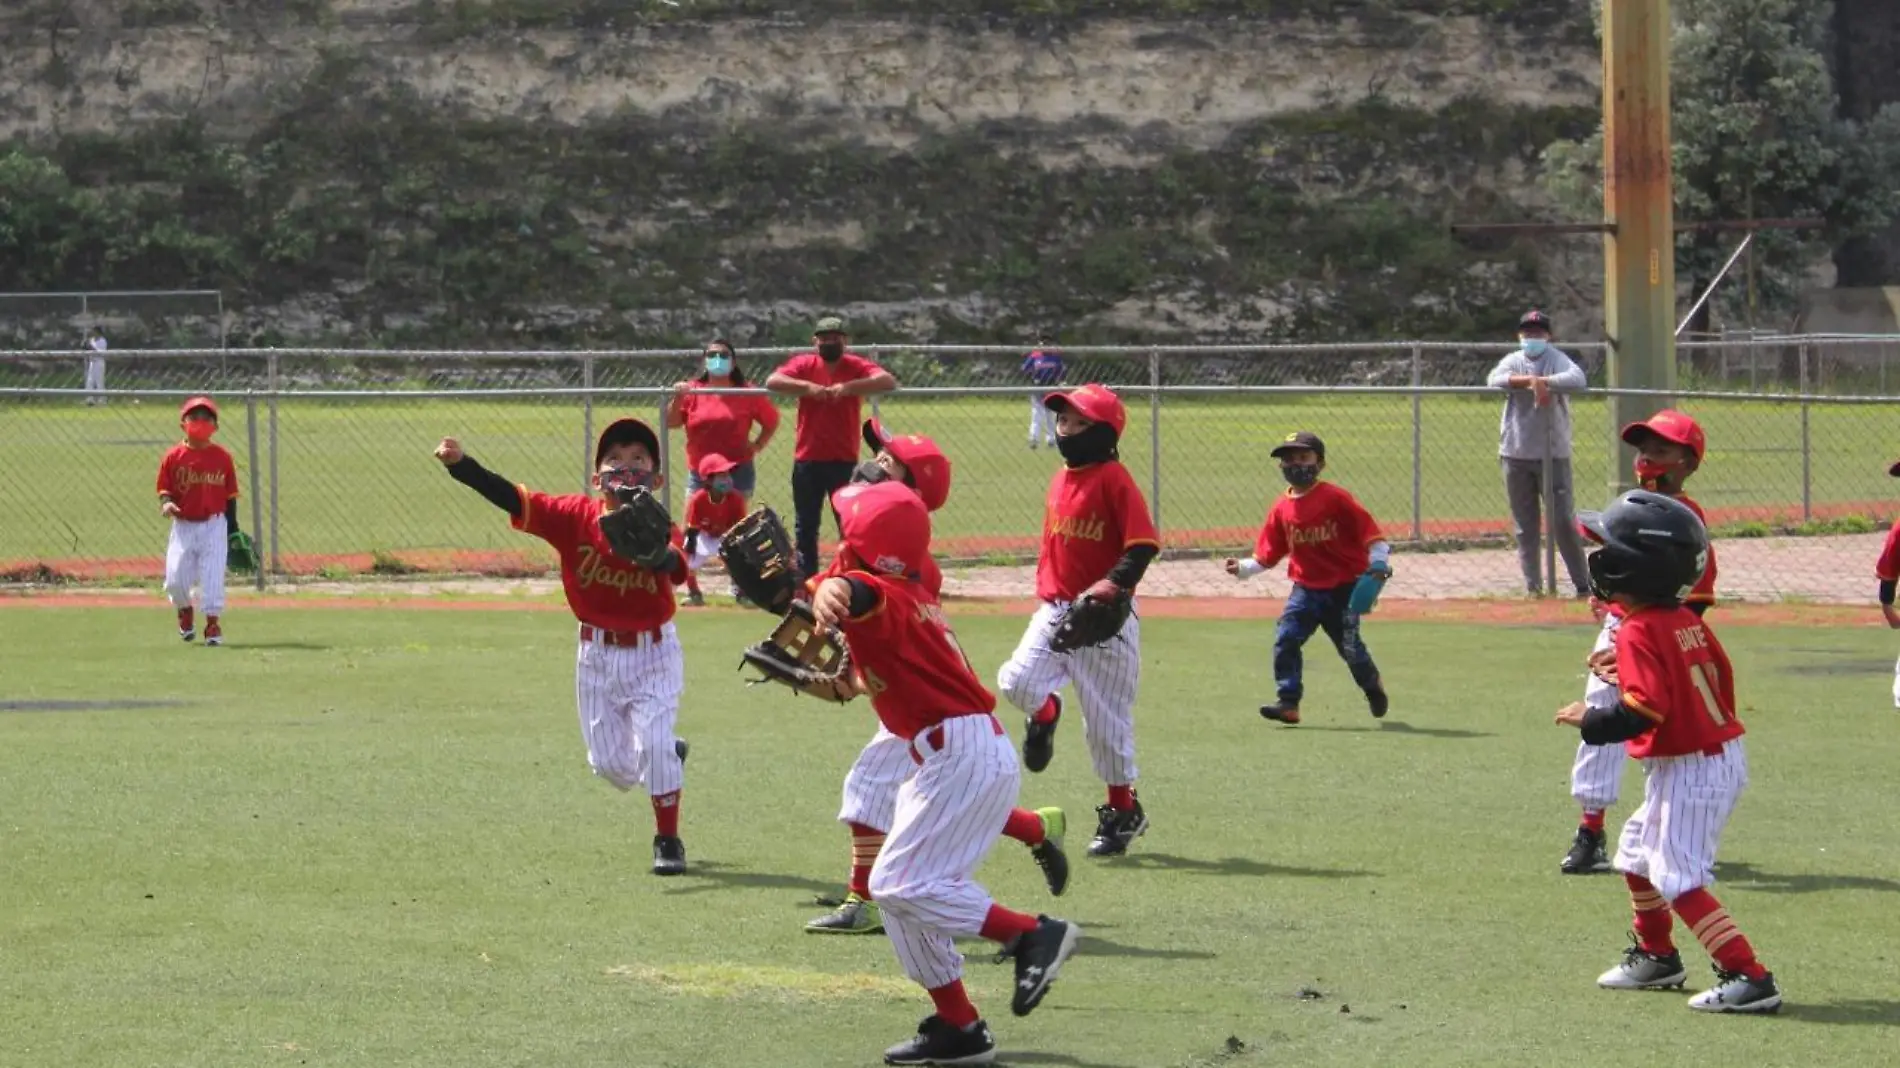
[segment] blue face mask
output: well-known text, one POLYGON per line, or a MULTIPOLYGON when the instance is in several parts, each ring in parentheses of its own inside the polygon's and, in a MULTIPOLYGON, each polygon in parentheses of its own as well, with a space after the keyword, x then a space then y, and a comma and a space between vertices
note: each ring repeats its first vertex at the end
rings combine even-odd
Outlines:
POLYGON ((1534 359, 1539 358, 1544 355, 1548 348, 1549 342, 1542 338, 1521 338, 1522 350, 1527 357, 1534 359))
POLYGON ((731 373, 733 365, 733 360, 731 356, 723 353, 708 353, 705 358, 705 368, 708 374, 716 376, 723 376, 731 373))

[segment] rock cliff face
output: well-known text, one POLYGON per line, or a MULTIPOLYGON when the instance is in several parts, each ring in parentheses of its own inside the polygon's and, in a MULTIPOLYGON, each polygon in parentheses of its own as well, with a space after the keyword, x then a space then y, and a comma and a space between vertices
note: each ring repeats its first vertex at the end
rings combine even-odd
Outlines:
POLYGON ((506 3, 136 1, 131 3, 31 0, 0 23, 0 181, 25 192, 15 256, 0 254, 0 289, 221 288, 239 311, 232 341, 334 340, 370 344, 675 342, 721 327, 749 339, 796 339, 819 308, 844 311, 867 338, 1002 339, 1048 325, 1073 338, 1173 337, 1207 340, 1492 334, 1529 301, 1584 316, 1598 285, 1592 258, 1555 268, 1550 248, 1510 242, 1472 250, 1451 242, 1447 223, 1548 215, 1532 181, 1540 147, 1594 126, 1599 65, 1584 3, 1490 0, 1491 17, 1414 15, 1403 0, 1115 4, 1122 14, 1036 14, 1066 6, 1049 0, 930 5, 968 18, 891 17, 914 3, 812 3, 804 16, 756 17, 756 4, 506 3))

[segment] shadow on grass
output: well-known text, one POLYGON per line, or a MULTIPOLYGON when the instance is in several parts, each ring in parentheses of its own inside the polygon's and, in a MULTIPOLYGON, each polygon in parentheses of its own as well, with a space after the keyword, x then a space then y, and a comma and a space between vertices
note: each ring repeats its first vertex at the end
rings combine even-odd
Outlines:
POLYGON ((1834 1025, 1866 1025, 1900 1027, 1900 1001, 1885 1001, 1869 999, 1850 1000, 1816 1004, 1784 1003, 1778 1016, 1800 1022, 1834 1025))
POLYGON ((835 892, 835 882, 775 873, 740 870, 718 862, 690 861, 687 872, 671 880, 679 884, 664 891, 669 895, 687 895, 734 889, 800 890, 813 894, 835 892))
POLYGON ((1365 726, 1314 725, 1305 722, 1293 730, 1411 736, 1455 740, 1464 740, 1496 737, 1493 733, 1449 728, 1415 727, 1400 721, 1385 720, 1372 722, 1365 726))
POLYGON ((0 700, 0 712, 50 712, 128 710, 155 708, 182 707, 186 702, 175 700, 112 699, 99 700, 0 700))
POLYGON ((1839 890, 1869 890, 1885 892, 1900 892, 1900 881, 1868 876, 1816 874, 1787 875, 1761 871, 1744 862, 1720 862, 1716 869, 1718 882, 1725 882, 1763 892, 1788 894, 1821 892, 1839 890))
POLYGON ((1212 875, 1260 877, 1269 876, 1333 879, 1360 878, 1371 876, 1375 873, 1350 869, 1309 868, 1274 864, 1247 858, 1231 857, 1215 860, 1206 860, 1162 853, 1143 852, 1131 854, 1114 862, 1115 867, 1149 868, 1212 875))
POLYGON ((1161 949, 1121 943, 1095 936, 1084 926, 1083 934, 1075 952, 1078 957, 1096 956, 1167 960, 1214 960, 1218 955, 1213 952, 1194 950, 1161 949))
POLYGON ((303 642, 260 642, 244 641, 240 643, 233 643, 224 647, 235 652, 262 651, 329 651, 332 647, 328 645, 303 642))
POLYGON ((1124 1068, 1120 1066, 1085 1060, 1068 1054, 1031 1051, 1015 1051, 998 1050, 994 1064, 999 1066, 1020 1065, 1042 1065, 1065 1066, 1069 1068, 1124 1068))

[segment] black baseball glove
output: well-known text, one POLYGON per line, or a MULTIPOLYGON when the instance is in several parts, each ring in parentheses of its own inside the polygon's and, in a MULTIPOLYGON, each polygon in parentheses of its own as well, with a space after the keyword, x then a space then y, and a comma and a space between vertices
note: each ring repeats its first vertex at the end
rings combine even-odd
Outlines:
POLYGON ((1051 651, 1064 653, 1105 643, 1118 635, 1132 614, 1132 592, 1107 582, 1099 583, 1074 601, 1062 618, 1049 642, 1051 651))
POLYGON ((621 558, 651 570, 663 570, 671 550, 671 520, 663 504, 644 486, 622 486, 604 482, 621 503, 612 511, 603 515, 599 520, 601 531, 615 554, 621 558))
POLYGON ((794 549, 791 538, 780 519, 770 507, 761 507, 744 517, 728 531, 720 545, 719 554, 734 585, 742 596, 753 605, 776 616, 789 612, 798 587, 794 549))
POLYGON ((834 633, 821 637, 816 632, 815 618, 808 602, 793 599, 788 610, 770 637, 747 648, 743 653, 741 668, 749 666, 760 672, 762 677, 752 682, 772 682, 787 686, 797 693, 840 703, 848 702, 860 692, 855 683, 855 672, 846 648, 834 633))

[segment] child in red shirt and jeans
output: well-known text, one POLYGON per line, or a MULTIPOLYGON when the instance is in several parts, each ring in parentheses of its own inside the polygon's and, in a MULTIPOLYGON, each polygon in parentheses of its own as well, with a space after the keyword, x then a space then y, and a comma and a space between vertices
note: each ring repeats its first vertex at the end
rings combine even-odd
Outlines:
POLYGON ((1387 713, 1388 701, 1378 670, 1359 634, 1359 619, 1390 572, 1389 547, 1371 516, 1350 492, 1319 478, 1325 466, 1325 444, 1316 434, 1302 431, 1289 434, 1273 452, 1290 487, 1269 511, 1251 558, 1225 560, 1226 573, 1245 580, 1287 559, 1292 588, 1278 623, 1274 654, 1277 701, 1259 708, 1262 717, 1292 726, 1300 722, 1299 706, 1303 693, 1303 646, 1316 629, 1323 629, 1347 664, 1355 682, 1365 693, 1372 716, 1379 719, 1387 713))

